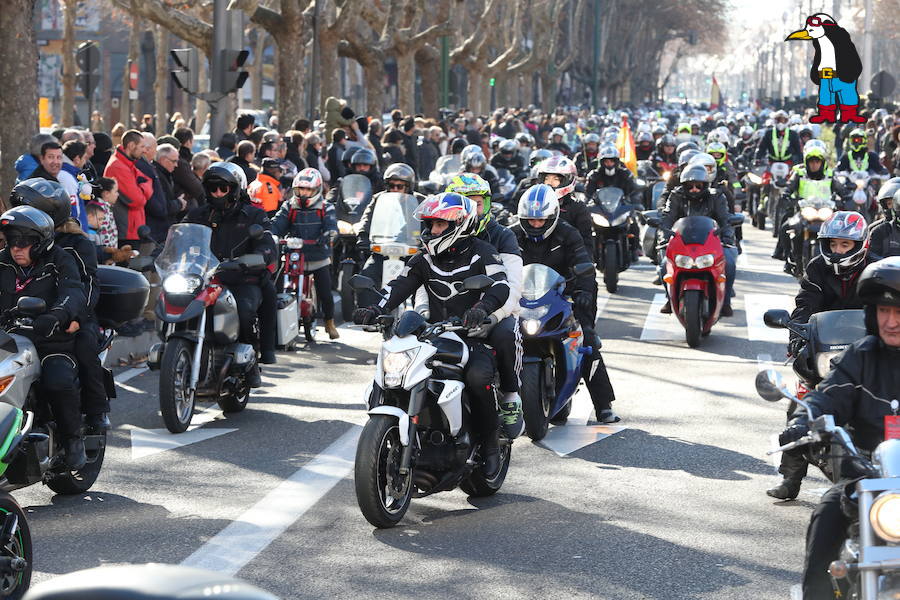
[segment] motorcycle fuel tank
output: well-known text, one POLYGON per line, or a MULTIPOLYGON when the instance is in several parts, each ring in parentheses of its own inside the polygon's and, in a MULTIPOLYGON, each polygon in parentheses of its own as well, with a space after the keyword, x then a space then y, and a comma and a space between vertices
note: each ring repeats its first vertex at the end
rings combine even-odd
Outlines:
POLYGON ((237 341, 239 330, 239 320, 236 301, 233 295, 229 290, 225 289, 219 296, 213 310, 213 329, 216 343, 224 345, 237 341))

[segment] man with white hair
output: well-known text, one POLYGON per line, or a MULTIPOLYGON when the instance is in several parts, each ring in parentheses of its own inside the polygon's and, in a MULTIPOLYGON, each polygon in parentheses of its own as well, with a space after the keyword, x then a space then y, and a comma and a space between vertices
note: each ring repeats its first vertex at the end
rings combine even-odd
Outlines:
POLYGON ((427 179, 429 175, 434 168, 438 159, 441 155, 440 144, 444 136, 443 130, 437 126, 432 126, 426 130, 425 135, 420 138, 418 144, 418 164, 416 169, 419 179, 427 179))

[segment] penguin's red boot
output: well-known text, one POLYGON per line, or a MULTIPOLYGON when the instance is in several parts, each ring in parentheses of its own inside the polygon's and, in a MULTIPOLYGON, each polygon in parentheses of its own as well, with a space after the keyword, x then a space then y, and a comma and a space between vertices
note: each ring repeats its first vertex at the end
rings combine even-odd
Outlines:
POLYGON ((818 105, 818 114, 814 115, 809 118, 809 123, 835 123, 836 119, 837 105, 818 105))
POLYGON ((846 123, 850 122, 857 123, 866 123, 866 118, 857 114, 857 105, 840 105, 840 112, 841 110, 840 121, 846 123))

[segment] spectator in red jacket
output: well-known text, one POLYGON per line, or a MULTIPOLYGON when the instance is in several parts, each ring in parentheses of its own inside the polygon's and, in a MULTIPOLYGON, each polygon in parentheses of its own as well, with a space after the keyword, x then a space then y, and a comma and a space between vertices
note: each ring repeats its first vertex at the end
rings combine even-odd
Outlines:
POLYGON ((153 193, 153 184, 151 179, 144 175, 137 169, 135 162, 141 157, 142 149, 142 132, 135 130, 129 130, 122 136, 122 144, 117 147, 116 151, 107 164, 104 176, 117 180, 119 191, 119 199, 113 210, 127 210, 127 231, 119 234, 124 243, 136 243, 139 239, 137 232, 138 228, 145 224, 145 206, 153 193))

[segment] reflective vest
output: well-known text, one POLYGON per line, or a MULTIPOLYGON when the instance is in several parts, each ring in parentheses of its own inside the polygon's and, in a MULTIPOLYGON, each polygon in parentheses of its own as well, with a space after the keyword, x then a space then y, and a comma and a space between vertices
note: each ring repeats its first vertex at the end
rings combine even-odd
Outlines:
POLYGON ((869 161, 869 152, 865 150, 863 159, 861 162, 857 162, 854 158, 852 152, 848 152, 848 158, 849 164, 851 171, 868 171, 869 161))
POLYGON ((777 161, 788 161, 791 157, 788 150, 790 142, 790 135, 788 130, 786 129, 779 148, 778 136, 776 127, 772 127, 772 140, 771 138, 773 155, 777 161))
POLYGON ((807 176, 806 167, 801 167, 795 171, 800 178, 797 193, 800 199, 819 198, 827 199, 831 197, 832 177, 832 171, 826 167, 822 179, 812 179, 807 176))

